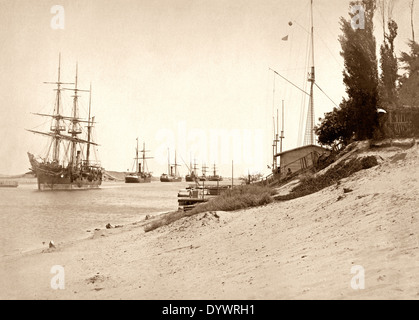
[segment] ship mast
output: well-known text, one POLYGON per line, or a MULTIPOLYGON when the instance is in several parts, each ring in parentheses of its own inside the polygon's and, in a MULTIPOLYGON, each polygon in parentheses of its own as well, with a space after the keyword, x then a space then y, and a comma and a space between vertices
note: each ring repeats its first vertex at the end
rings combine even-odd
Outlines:
POLYGON ((208 167, 204 164, 202 164, 202 168, 201 169, 203 177, 206 177, 206 170, 208 167))
POLYGON ((177 153, 175 149, 175 165, 174 163, 175 169, 175 177, 178 177, 178 173, 177 168, 178 164, 177 163, 177 153))
POLYGON ((198 175, 198 168, 196 163, 196 159, 194 159, 194 166, 193 167, 194 171, 193 171, 196 178, 198 175))
POLYGON ((279 129, 279 117, 278 108, 277 111, 277 117, 276 121, 277 123, 275 127, 275 117, 273 117, 273 121, 274 135, 272 147, 273 147, 273 155, 272 172, 276 173, 278 166, 277 160, 278 146, 278 142, 280 142, 280 152, 282 152, 282 145, 283 131, 281 131, 281 136, 278 135, 279 129))
MULTIPOLYGON (((276 156, 276 131, 275 122, 275 118, 273 115, 273 132, 274 130, 273 136, 273 140, 272 145, 273 149, 272 156, 273 154, 272 163, 272 172, 276 172, 277 163, 276 156)), ((274 72, 273 85, 273 111, 275 107, 275 74, 274 72)))
POLYGON ((71 150, 70 159, 68 163, 72 168, 76 166, 75 160, 77 157, 77 144, 82 143, 96 145, 98 145, 91 141, 89 131, 87 141, 76 136, 82 132, 80 124, 87 122, 89 129, 93 126, 94 120, 90 121, 90 104, 89 107, 89 117, 88 121, 83 120, 78 118, 78 92, 82 91, 84 92, 88 92, 88 90, 82 90, 77 88, 78 72, 78 67, 76 64, 76 79, 75 83, 67 83, 61 82, 61 53, 59 57, 58 78, 58 82, 43 82, 47 84, 57 84, 57 92, 56 105, 52 114, 33 113, 36 115, 51 117, 54 119, 54 123, 50 127, 50 132, 45 132, 27 129, 26 130, 33 133, 51 137, 53 146, 53 162, 59 163, 60 157, 60 144, 62 140, 65 140, 71 142, 71 150), (71 117, 61 115, 61 90, 69 90, 74 91, 73 102, 73 113, 71 117), (62 134, 61 132, 66 130, 66 126, 61 123, 65 120, 70 122, 68 130, 69 135, 62 134), (60 87, 63 85, 75 85, 75 88, 71 89, 60 87))
POLYGON ((276 160, 275 143, 276 128, 275 127, 275 116, 273 116, 272 119, 274 131, 274 137, 272 141, 272 172, 276 172, 276 164, 277 164, 276 160))
POLYGON ((92 120, 92 125, 90 121, 91 117, 91 103, 92 87, 90 83, 90 88, 89 92, 90 92, 89 98, 89 102, 88 121, 88 127, 87 125, 88 130, 87 141, 88 141, 87 145, 86 158, 86 164, 89 165, 90 151, 91 130, 91 129, 93 125, 93 121, 92 120))
POLYGON ((138 152, 138 136, 136 139, 137 143, 136 150, 135 165, 136 171, 137 172, 141 173, 139 167, 138 159, 139 161, 138 152))
POLYGON ((168 176, 172 175, 170 161, 170 151, 168 147, 168 176))
POLYGON ((311 69, 308 80, 310 83, 310 91, 309 106, 307 116, 306 128, 304 141, 304 145, 310 145, 314 144, 314 95, 313 91, 315 83, 315 77, 314 54, 314 34, 313 11, 313 0, 311 0, 311 12, 310 16, 311 30, 311 69))
POLYGON ((78 113, 78 90, 79 92, 78 85, 78 64, 76 64, 76 68, 75 85, 73 99, 73 117, 71 120, 71 127, 68 131, 68 133, 70 133, 72 138, 71 147, 70 163, 73 168, 77 165, 76 161, 77 157, 77 139, 78 141, 77 135, 81 133, 81 129, 79 124, 78 113))
MULTIPOLYGON (((56 113, 54 113, 58 116, 60 115, 61 93, 60 70, 61 72, 61 54, 59 54, 59 64, 58 71, 57 92, 57 104, 56 113)), ((60 143, 60 139, 56 138, 54 142, 53 155, 53 159, 54 163, 59 161, 60 143)), ((57 117, 55 119, 55 128, 50 128, 52 129, 50 130, 59 135, 60 131, 60 119, 61 118, 57 117)))
MULTIPOLYGON (((141 150, 142 154, 142 171, 140 167, 139 169, 140 174, 141 173, 145 173, 146 165, 146 161, 144 160, 148 159, 152 159, 154 157, 146 157, 145 154, 147 152, 149 152, 149 150, 146 150, 145 147, 145 142, 143 142, 143 150, 141 150)), ((138 145, 138 140, 137 143, 138 145)), ((147 169, 148 171, 148 168, 147 169)))
MULTIPOLYGON (((281 134, 279 138, 280 140, 280 153, 282 153, 282 148, 284 136, 284 100, 282 100, 282 117, 281 119, 282 123, 281 130, 281 134)), ((279 128, 278 129, 279 131, 279 128)))
MULTIPOLYGON (((52 161, 59 163, 60 150, 61 136, 61 131, 65 131, 65 126, 60 124, 63 118, 61 115, 61 89, 62 91, 61 85, 66 84, 75 84, 73 83, 67 83, 61 82, 61 52, 59 56, 58 77, 57 82, 43 82, 46 84, 57 84, 56 106, 54 109, 54 114, 45 116, 51 116, 54 120, 54 124, 50 128, 51 134, 45 134, 53 137, 53 156, 52 161)), ((38 131, 34 133, 39 133, 38 131)))

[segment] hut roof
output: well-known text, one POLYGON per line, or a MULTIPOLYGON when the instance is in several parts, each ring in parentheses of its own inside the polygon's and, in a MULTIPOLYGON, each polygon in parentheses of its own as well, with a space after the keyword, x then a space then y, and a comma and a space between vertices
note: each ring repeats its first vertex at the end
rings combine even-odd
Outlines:
POLYGON ((323 151, 330 151, 329 149, 316 145, 307 145, 299 147, 293 149, 287 150, 276 154, 275 157, 277 157, 283 155, 287 153, 292 152, 303 149, 308 148, 313 148, 321 149, 323 151))

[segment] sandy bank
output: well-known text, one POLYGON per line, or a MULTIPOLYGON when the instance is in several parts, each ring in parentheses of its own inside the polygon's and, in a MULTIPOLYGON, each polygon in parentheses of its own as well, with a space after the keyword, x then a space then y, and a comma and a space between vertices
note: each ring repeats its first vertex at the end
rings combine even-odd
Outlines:
POLYGON ((204 213, 177 221, 170 225, 145 233, 141 223, 95 232, 91 239, 60 245, 57 249, 4 258, 0 262, 0 298, 5 299, 419 299, 419 224, 418 220, 419 196, 419 152, 416 146, 408 150, 366 151, 381 156, 380 165, 357 173, 335 185, 305 197, 285 202, 276 202, 263 207, 234 212, 204 213), (50 284, 53 276, 50 272, 53 265, 63 266, 65 273, 65 290, 53 290, 50 284), (356 265, 362 266, 365 272, 365 288, 356 290, 351 287, 351 268, 356 265))

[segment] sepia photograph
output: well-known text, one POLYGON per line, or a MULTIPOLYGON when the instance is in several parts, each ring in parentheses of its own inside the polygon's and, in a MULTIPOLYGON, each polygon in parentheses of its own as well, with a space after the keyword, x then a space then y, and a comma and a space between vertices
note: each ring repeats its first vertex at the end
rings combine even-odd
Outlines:
POLYGON ((256 301, 311 300, 419 300, 419 0, 0 0, 1 73, 0 123, 0 300, 157 300, 159 305, 148 305, 155 317, 176 316, 196 317, 263 314, 256 301))

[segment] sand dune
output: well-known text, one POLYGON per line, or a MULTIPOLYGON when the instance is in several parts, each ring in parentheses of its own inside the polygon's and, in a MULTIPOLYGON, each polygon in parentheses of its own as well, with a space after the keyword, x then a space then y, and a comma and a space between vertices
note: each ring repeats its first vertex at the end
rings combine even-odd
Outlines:
POLYGON ((409 149, 391 148, 376 150, 366 150, 363 154, 374 154, 380 157, 380 165, 361 171, 335 185, 305 197, 285 202, 276 202, 263 207, 233 212, 213 212, 200 214, 179 220, 170 225, 145 233, 143 229, 144 221, 120 228, 98 230, 91 239, 65 244, 57 244, 57 248, 1 259, 1 299, 415 299, 419 299, 419 172, 419 151, 417 145, 409 149), (65 290, 51 289, 51 268, 54 264, 62 266, 65 273, 65 290), (365 289, 354 289, 351 285, 352 278, 361 273, 350 273, 353 266, 361 266, 365 273, 365 289))

